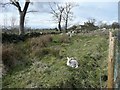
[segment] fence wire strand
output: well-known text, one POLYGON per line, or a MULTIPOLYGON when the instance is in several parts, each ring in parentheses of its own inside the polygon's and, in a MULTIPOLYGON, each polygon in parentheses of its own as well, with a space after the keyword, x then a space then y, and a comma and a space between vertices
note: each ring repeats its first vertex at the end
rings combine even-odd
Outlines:
POLYGON ((116 42, 117 40, 116 45, 115 53, 116 51, 115 56, 114 70, 114 87, 116 88, 120 88, 120 30, 117 31, 117 35, 116 42))

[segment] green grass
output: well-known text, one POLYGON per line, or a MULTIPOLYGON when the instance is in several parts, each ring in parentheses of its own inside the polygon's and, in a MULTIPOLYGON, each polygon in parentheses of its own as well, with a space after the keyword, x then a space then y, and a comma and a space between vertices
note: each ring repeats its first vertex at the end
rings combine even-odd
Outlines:
MULTIPOLYGON (((22 88, 41 87, 45 88, 56 87, 60 87, 64 88, 67 87, 74 88, 78 88, 83 87, 81 88, 93 87, 97 88, 100 87, 100 76, 101 78, 105 75, 107 75, 107 64, 108 44, 108 37, 106 36, 101 36, 97 35, 91 36, 82 36, 77 35, 69 39, 69 42, 63 41, 65 42, 60 42, 61 36, 59 35, 52 35, 53 40, 51 42, 47 43, 47 46, 43 47, 36 46, 34 50, 30 49, 34 46, 34 44, 30 45, 30 40, 16 44, 12 45, 19 49, 22 55, 25 63, 30 63, 22 66, 18 65, 12 68, 7 74, 8 75, 3 76, 3 88, 22 88), (66 58, 67 56, 71 57, 75 57, 78 61, 80 66, 76 69, 67 66, 66 63, 67 59, 66 58)), ((106 81, 102 80, 102 87, 106 87, 106 81)))

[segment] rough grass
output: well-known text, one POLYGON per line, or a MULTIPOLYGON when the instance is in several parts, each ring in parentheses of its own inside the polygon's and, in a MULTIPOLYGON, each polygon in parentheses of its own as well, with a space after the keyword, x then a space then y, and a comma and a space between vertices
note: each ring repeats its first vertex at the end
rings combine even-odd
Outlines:
MULTIPOLYGON (((106 36, 101 36, 97 35, 91 36, 87 36, 77 35, 71 38, 70 38, 66 36, 61 37, 60 35, 51 35, 53 36, 48 36, 47 35, 48 39, 44 37, 39 37, 28 40, 27 41, 8 46, 10 48, 15 47, 20 49, 15 49, 18 53, 18 50, 21 57, 22 54, 23 64, 25 60, 27 64, 28 62, 29 64, 28 65, 24 65, 23 68, 18 65, 19 66, 16 66, 5 75, 3 77, 3 87, 6 88, 26 88, 37 87, 42 88, 59 87, 63 88, 67 87, 74 88, 86 88, 90 87, 99 88, 100 86, 100 78, 102 81, 101 86, 104 87, 106 86, 106 79, 104 79, 107 75, 107 62, 108 42, 108 37, 106 36), (78 60, 79 64, 79 68, 75 69, 67 66, 66 63, 67 59, 66 58, 67 56, 72 57, 72 56, 76 58, 78 60), (41 39, 43 38, 43 40, 46 45, 41 46, 42 41, 41 39)), ((16 60, 20 57, 17 55, 16 60)))

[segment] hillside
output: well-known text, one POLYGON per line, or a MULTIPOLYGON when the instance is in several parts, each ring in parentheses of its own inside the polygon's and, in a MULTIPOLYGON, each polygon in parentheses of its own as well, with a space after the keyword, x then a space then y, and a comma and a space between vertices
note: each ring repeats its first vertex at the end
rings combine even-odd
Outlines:
POLYGON ((45 35, 37 37, 30 38, 26 40, 23 43, 22 41, 17 43, 3 43, 3 52, 2 50, 3 56, 2 54, 4 64, 8 67, 8 71, 3 77, 3 87, 6 88, 29 88, 33 87, 46 88, 58 88, 56 87, 65 88, 69 87, 72 88, 87 88, 91 87, 93 88, 106 87, 107 73, 107 66, 108 46, 108 36, 106 35, 98 35, 100 34, 92 35, 79 35, 79 34, 72 37, 71 38, 66 35, 45 35), (66 65, 67 59, 66 57, 75 57, 79 63, 79 67, 75 68, 69 67, 66 65))

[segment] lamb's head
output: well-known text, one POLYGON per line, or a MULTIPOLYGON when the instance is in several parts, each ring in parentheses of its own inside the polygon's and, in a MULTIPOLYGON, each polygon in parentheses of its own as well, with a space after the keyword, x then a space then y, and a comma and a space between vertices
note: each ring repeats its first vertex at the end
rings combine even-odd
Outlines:
POLYGON ((67 59, 68 61, 72 60, 76 60, 75 59, 74 57, 69 58, 68 56, 67 59))
POLYGON ((68 57, 67 56, 67 60, 71 61, 70 60, 72 59, 68 57))
POLYGON ((67 65, 70 66, 70 64, 71 58, 67 57, 67 65))

